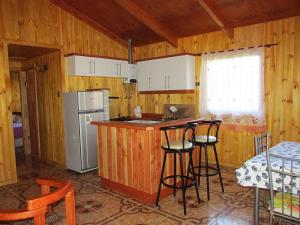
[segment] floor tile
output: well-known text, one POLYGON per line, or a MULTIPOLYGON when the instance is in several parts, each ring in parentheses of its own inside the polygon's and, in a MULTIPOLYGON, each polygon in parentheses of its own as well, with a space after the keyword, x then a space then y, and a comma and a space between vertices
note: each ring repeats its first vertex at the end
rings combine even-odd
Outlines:
MULTIPOLYGON (((172 196, 160 200, 158 209, 152 204, 144 204, 122 194, 106 189, 100 187, 101 183, 101 179, 97 176, 97 171, 92 171, 82 174, 60 168, 53 164, 39 161, 25 157, 18 161, 17 165, 18 177, 18 183, 0 187, 0 209, 17 208, 24 208, 26 199, 39 195, 41 189, 35 183, 36 177, 46 177, 58 179, 72 179, 75 189, 76 220, 77 224, 82 225, 102 224, 111 225, 185 225, 199 224, 222 225, 248 225, 253 224, 253 213, 254 189, 241 187, 236 184, 234 169, 222 167, 222 171, 225 193, 221 192, 220 182, 218 176, 210 177, 210 201, 207 200, 206 181, 202 176, 199 191, 201 200, 198 204, 194 187, 190 188, 186 193, 187 211, 186 217, 183 212, 183 204, 181 191, 176 192, 176 199, 172 196)), ((56 225, 65 224, 66 220, 65 209, 65 204, 63 200, 52 205, 51 211, 47 215, 47 224, 56 225)), ((261 207, 261 224, 267 224, 268 218, 268 213, 266 209, 261 207)), ((29 221, 23 221, 12 224, 19 225, 30 224, 29 221)), ((2 225, 6 223, 0 223, 2 225)))

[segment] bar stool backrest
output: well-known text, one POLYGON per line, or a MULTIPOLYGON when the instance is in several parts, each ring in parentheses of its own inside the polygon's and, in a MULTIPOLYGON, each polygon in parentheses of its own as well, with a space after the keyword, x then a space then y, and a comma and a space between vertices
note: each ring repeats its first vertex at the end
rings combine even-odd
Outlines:
POLYGON ((167 143, 168 149, 170 149, 170 139, 168 133, 168 131, 179 129, 183 130, 182 140, 181 138, 183 149, 185 149, 185 145, 186 141, 188 141, 192 143, 192 148, 194 148, 195 138, 195 125, 193 124, 186 124, 182 125, 178 125, 162 127, 159 129, 164 132, 167 143))
POLYGON ((224 121, 217 119, 219 120, 197 120, 190 123, 190 124, 199 125, 199 126, 203 125, 207 125, 208 127, 206 136, 207 138, 207 143, 209 143, 209 136, 214 136, 216 139, 217 140, 213 143, 217 143, 218 141, 219 130, 222 122, 224 121))
POLYGON ((254 139, 255 151, 256 155, 258 155, 265 151, 269 149, 270 145, 270 133, 267 131, 266 133, 258 135, 255 135, 254 139))

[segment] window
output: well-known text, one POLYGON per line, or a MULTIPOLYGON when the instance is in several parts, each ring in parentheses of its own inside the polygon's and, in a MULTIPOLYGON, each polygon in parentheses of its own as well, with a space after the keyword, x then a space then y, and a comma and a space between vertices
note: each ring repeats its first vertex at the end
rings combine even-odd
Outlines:
POLYGON ((263 91, 263 48, 254 48, 252 49, 231 51, 227 52, 206 54, 202 56, 200 88, 200 112, 202 116, 213 115, 217 117, 237 122, 244 122, 240 120, 247 118, 251 120, 249 123, 264 122, 263 91))

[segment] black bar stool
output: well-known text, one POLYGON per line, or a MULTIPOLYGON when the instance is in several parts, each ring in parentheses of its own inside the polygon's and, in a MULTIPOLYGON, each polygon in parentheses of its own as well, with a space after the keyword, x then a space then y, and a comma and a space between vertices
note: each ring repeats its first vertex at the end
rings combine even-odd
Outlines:
POLYGON ((184 215, 186 215, 186 202, 185 195, 187 187, 195 186, 198 201, 200 204, 200 201, 196 176, 194 172, 194 167, 192 157, 193 152, 194 148, 194 126, 196 126, 192 124, 190 125, 186 124, 184 125, 171 126, 165 127, 161 127, 160 130, 165 132, 166 142, 167 143, 163 143, 161 147, 164 151, 164 155, 161 174, 158 190, 156 202, 156 206, 158 206, 160 195, 162 185, 173 189, 173 195, 176 196, 176 189, 181 189, 182 193, 184 209, 184 215), (165 166, 168 153, 174 155, 174 174, 169 176, 164 177, 165 166), (182 140, 171 141, 169 140, 168 131, 177 129, 181 129, 183 131, 182 140), (189 155, 188 167, 186 171, 186 175, 184 174, 183 161, 183 153, 188 153, 189 155), (177 166, 176 157, 178 153, 180 161, 180 176, 176 172, 177 166), (178 177, 181 179, 181 183, 178 185, 176 181, 178 177), (166 182, 171 179, 174 181, 171 185, 166 182), (188 176, 192 173, 192 177, 188 176), (192 142, 188 140, 193 140, 192 142))
POLYGON ((204 135, 195 136, 195 145, 198 145, 200 149, 199 156, 199 161, 198 166, 197 166, 193 168, 198 168, 198 173, 196 174, 198 177, 198 184, 200 187, 200 177, 206 177, 207 193, 207 197, 209 201, 210 199, 209 186, 209 177, 212 176, 219 175, 219 177, 221 185, 222 192, 224 193, 224 189, 223 184, 220 167, 219 168, 219 163, 216 149, 216 145, 218 142, 218 134, 220 126, 222 122, 222 120, 213 120, 209 121, 203 120, 198 120, 190 123, 189 124, 199 125, 200 126, 204 125, 208 126, 207 133, 208 134, 204 135), (208 146, 213 146, 214 153, 216 162, 216 167, 210 166, 208 164, 208 146), (205 153, 205 166, 202 166, 201 163, 202 147, 204 147, 205 153), (205 173, 201 173, 201 168, 205 168, 205 173))

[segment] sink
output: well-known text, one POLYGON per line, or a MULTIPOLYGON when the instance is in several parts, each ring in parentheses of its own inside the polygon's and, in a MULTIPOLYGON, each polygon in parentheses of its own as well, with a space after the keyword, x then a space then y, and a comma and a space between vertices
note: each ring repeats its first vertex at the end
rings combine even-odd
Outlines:
POLYGON ((133 123, 148 124, 153 124, 160 123, 160 121, 148 120, 132 120, 128 121, 125 121, 129 123, 133 123))

